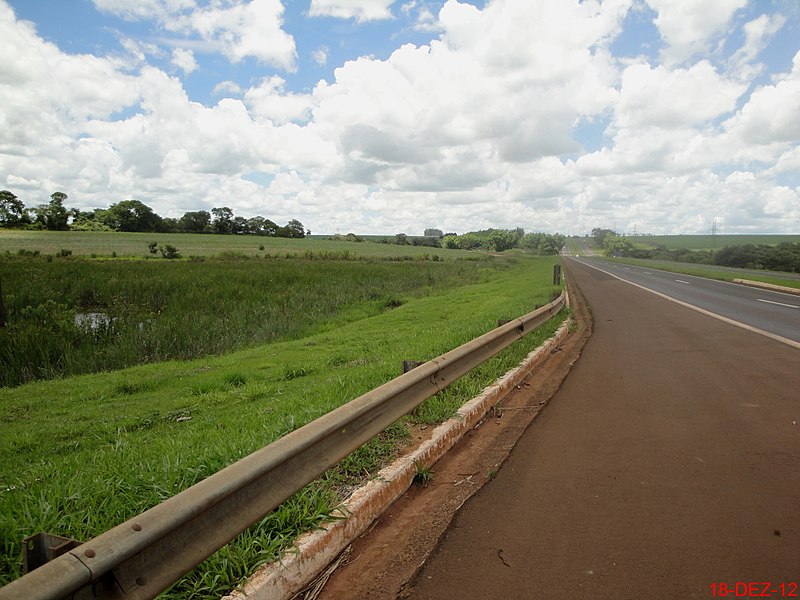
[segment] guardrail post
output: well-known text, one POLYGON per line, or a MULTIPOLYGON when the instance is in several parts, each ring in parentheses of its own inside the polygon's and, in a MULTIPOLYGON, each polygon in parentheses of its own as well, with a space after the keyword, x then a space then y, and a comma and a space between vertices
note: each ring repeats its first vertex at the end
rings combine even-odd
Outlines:
POLYGON ((561 265, 559 264, 555 264, 553 270, 553 285, 561 285, 561 265))

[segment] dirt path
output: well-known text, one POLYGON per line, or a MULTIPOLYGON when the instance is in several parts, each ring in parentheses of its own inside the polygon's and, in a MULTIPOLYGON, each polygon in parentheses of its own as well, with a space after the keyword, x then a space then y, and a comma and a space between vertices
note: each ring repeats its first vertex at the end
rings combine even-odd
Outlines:
POLYGON ((800 351, 704 316, 570 261, 568 272, 584 292, 594 314, 594 332, 584 348, 583 355, 546 408, 518 442, 495 479, 467 501, 422 569, 401 595, 405 598, 502 598, 593 599, 618 598, 677 599, 714 597, 712 584, 720 597, 747 597, 800 595, 800 351))

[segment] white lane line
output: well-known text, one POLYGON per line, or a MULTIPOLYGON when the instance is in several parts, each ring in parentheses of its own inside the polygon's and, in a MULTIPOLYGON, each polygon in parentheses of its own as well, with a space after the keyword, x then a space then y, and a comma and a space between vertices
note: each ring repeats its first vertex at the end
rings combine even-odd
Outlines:
POLYGON ((800 306, 796 305, 787 304, 779 302, 767 300, 765 299, 757 299, 757 301, 770 304, 797 309, 800 309, 800 306))
POLYGON ((645 271, 644 274, 647 275, 652 275, 652 273, 650 272, 645 271))
POLYGON ((676 279, 675 281, 683 284, 690 285, 690 282, 682 280, 676 279))

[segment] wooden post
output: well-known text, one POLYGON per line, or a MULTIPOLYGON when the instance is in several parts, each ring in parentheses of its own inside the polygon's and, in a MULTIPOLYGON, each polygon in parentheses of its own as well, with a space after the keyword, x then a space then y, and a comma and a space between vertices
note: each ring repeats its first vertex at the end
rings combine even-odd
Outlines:
POLYGON ((6 311, 2 291, 2 286, 0 281, 0 328, 6 328, 6 311))

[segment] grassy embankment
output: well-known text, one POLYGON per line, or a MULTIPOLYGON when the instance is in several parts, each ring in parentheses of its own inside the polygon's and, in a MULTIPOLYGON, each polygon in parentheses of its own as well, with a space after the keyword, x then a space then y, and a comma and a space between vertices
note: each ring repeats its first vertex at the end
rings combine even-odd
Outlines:
MULTIPOLYGON (((515 317, 550 299, 553 258, 517 258, 467 262, 357 262, 369 271, 349 289, 369 288, 379 296, 349 305, 344 312, 309 320, 307 305, 291 300, 284 303, 283 319, 306 322, 289 339, 214 357, 149 364, 123 370, 34 383, 0 390, 0 415, 4 434, 0 442, 0 461, 4 464, 0 493, 0 584, 19 575, 19 540, 40 530, 86 540, 189 486, 230 463, 397 375, 403 359, 430 359, 494 327, 498 319, 515 317), (391 279, 393 267, 415 266, 421 279, 400 289, 371 288, 374 278, 391 279), (430 272, 428 266, 454 269, 430 272)), ((336 509, 343 491, 372 475, 403 441, 407 427, 401 422, 311 485, 191 573, 168 594, 174 598, 211 598, 230 590, 258 564, 276 558, 301 531, 315 527, 336 509)), ((554 331, 559 321, 555 320, 424 404, 410 419, 427 423, 440 422, 554 331)), ((243 267, 266 276, 282 262, 289 262, 298 276, 321 263, 323 277, 354 266, 346 261, 247 261, 243 267)), ((229 269, 240 279, 236 261, 222 261, 220 265, 205 262, 143 261, 161 284, 185 268, 229 269)), ((216 289, 208 277, 197 291, 216 289)), ((55 259, 47 265, 71 266, 70 260, 55 259)), ((128 261, 84 261, 121 266, 128 261)), ((341 286, 354 275, 348 271, 337 283, 341 286)), ((237 311, 237 299, 222 316, 237 311)), ((321 287, 322 296, 332 293, 330 287, 321 287)), ((208 305, 195 298, 201 309, 208 305)))

